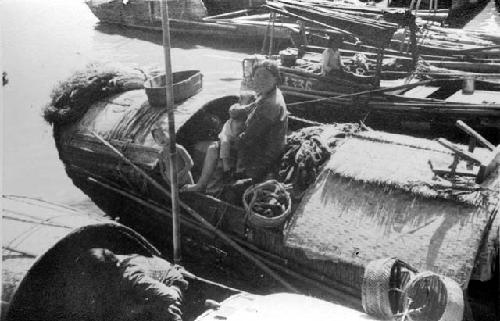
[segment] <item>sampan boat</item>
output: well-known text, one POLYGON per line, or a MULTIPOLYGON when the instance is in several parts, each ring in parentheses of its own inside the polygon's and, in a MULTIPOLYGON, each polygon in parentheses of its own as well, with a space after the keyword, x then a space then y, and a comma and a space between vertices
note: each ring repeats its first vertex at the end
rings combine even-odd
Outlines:
MULTIPOLYGON (((404 79, 380 80, 380 86, 374 85, 376 77, 372 75, 358 75, 346 72, 326 77, 306 70, 301 65, 289 67, 280 64, 279 69, 282 82, 281 88, 290 110, 297 116, 314 121, 329 122, 355 122, 362 120, 369 126, 378 129, 401 133, 410 132, 416 129, 422 134, 429 136, 437 132, 452 136, 459 133, 454 124, 458 120, 465 121, 496 143, 500 142, 500 84, 494 80, 474 79, 475 75, 448 76, 441 74, 441 78, 422 80, 414 79, 407 83, 404 79)), ((245 84, 251 84, 251 71, 255 63, 262 59, 262 56, 249 56, 243 60, 243 75, 245 84)))
MULTIPOLYGON (((226 12, 213 16, 207 16, 207 12, 213 12, 210 7, 206 8, 203 0, 173 1, 168 0, 169 12, 170 31, 174 34, 182 35, 207 36, 213 39, 254 39, 259 40, 264 38, 268 29, 267 22, 258 20, 263 11, 259 9, 238 10, 242 6, 234 7, 235 1, 230 1, 226 12), (250 17, 255 15, 256 21, 250 17)), ((92 12, 101 22, 119 25, 125 27, 145 30, 155 32, 162 32, 160 2, 156 1, 131 0, 127 1, 119 0, 89 0, 85 2, 92 12)), ((275 39, 287 40, 294 30, 288 26, 276 26, 275 39)), ((259 5, 255 2, 254 6, 259 5)))
MULTIPOLYGON (((312 127, 310 122, 292 119, 290 123, 291 134, 288 141, 288 151, 292 150, 294 142, 305 140, 307 145, 320 142, 328 152, 323 164, 307 175, 305 190, 293 191, 292 210, 286 224, 270 227, 251 223, 247 212, 231 188, 222 194, 180 193, 185 210, 181 216, 182 243, 186 252, 207 248, 219 257, 223 266, 239 266, 241 273, 250 269, 249 263, 188 213, 195 210, 204 219, 296 285, 312 293, 316 291, 360 308, 362 276, 369 261, 396 256, 418 270, 430 270, 444 274, 460 284, 475 313, 479 313, 483 320, 495 318, 493 308, 498 300, 499 287, 494 281, 498 272, 492 267, 498 260, 494 245, 498 238, 499 177, 497 168, 480 185, 469 177, 478 175, 477 166, 464 177, 440 177, 434 169, 452 164, 455 154, 434 141, 364 129, 354 124, 336 124, 312 127)), ((166 110, 150 106, 142 89, 126 92, 89 106, 87 112, 77 121, 62 126, 54 124, 54 136, 60 158, 73 182, 107 213, 139 231, 155 242, 170 241, 170 200, 94 136, 93 132, 103 137, 134 163, 167 188, 168 184, 162 180, 158 167, 159 147, 153 142, 150 131, 153 122, 166 121, 166 110)), ((178 123, 177 139, 191 154, 195 162, 193 174, 199 173, 203 158, 203 148, 207 141, 216 139, 220 127, 228 117, 228 107, 239 99, 234 95, 209 101, 190 117, 180 113, 176 116, 178 123)), ((491 159, 492 152, 476 148, 475 157, 491 159)), ((289 158, 292 167, 284 180, 294 183, 293 175, 294 157, 289 158)))
MULTIPOLYGON (((76 259, 82 253, 91 248, 107 248, 120 255, 137 254, 149 257, 163 255, 155 247, 135 231, 111 220, 102 218, 95 214, 89 214, 68 206, 21 196, 3 196, 2 253, 2 293, 1 320, 99 320, 99 314, 94 314, 95 306, 102 303, 92 300, 93 272, 81 266, 76 259)), ((340 305, 301 295, 286 293, 277 293, 270 295, 256 295, 241 291, 210 281, 195 277, 189 279, 189 289, 185 292, 182 308, 184 320, 210 321, 224 319, 235 321, 247 320, 249 315, 260 320, 275 320, 276 313, 284 317, 300 317, 314 320, 331 320, 332 315, 342 315, 344 321, 377 320, 366 314, 340 305)), ((112 315, 107 315, 108 320, 114 320, 112 315)))

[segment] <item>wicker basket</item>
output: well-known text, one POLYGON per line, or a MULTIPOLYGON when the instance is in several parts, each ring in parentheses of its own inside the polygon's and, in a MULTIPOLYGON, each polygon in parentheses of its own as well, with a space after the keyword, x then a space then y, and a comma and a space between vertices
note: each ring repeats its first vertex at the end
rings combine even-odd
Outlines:
POLYGON ((243 196, 243 203, 245 208, 247 212, 247 216, 248 222, 251 226, 265 228, 277 228, 283 226, 286 220, 291 212, 291 198, 289 194, 285 189, 284 185, 275 180, 270 180, 263 183, 253 186, 249 187, 245 192, 243 196), (257 213, 252 210, 254 199, 254 195, 261 190, 272 188, 279 189, 285 193, 287 200, 286 209, 281 215, 273 217, 268 217, 261 215, 257 213))
MULTIPOLYGON (((199 92, 202 88, 202 75, 200 71, 196 70, 187 70, 173 73, 173 86, 174 102, 177 103, 183 101, 199 92)), ((144 84, 144 86, 150 105, 155 106, 166 106, 166 78, 164 74, 148 79, 144 84)))
POLYGON ((401 310, 401 294, 404 288, 412 278, 415 270, 403 262, 395 258, 386 258, 369 262, 365 269, 362 284, 362 302, 363 308, 366 313, 382 319, 392 319, 396 313, 401 310))
POLYGON ((459 284, 449 278, 427 271, 418 274, 409 282, 404 291, 402 302, 410 313, 407 314, 408 320, 417 321, 451 321, 462 320, 464 309, 463 292, 459 284))

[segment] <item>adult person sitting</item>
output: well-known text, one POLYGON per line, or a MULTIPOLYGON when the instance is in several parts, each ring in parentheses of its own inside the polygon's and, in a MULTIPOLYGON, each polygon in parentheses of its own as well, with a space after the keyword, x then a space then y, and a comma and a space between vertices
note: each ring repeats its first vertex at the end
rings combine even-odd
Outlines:
POLYGON ((328 41, 328 47, 323 51, 322 58, 322 67, 321 72, 322 76, 328 77, 328 76, 336 74, 342 74, 344 71, 344 67, 342 62, 340 53, 339 48, 341 45, 341 40, 335 37, 329 36, 328 41))
MULTIPOLYGON (((253 89, 256 93, 256 98, 253 103, 231 108, 238 108, 243 110, 248 114, 245 124, 245 128, 238 136, 235 143, 238 161, 238 172, 243 174, 238 178, 251 177, 254 184, 265 179, 266 174, 272 169, 274 164, 278 161, 284 149, 286 142, 286 135, 288 127, 288 113, 283 95, 278 87, 280 83, 280 79, 278 67, 274 61, 265 60, 257 63, 253 69, 253 89)), ((196 184, 184 186, 183 191, 204 191, 212 178, 215 171, 222 170, 220 159, 220 142, 215 142, 208 147, 200 178, 196 184)), ((226 178, 229 173, 225 173, 226 178)))

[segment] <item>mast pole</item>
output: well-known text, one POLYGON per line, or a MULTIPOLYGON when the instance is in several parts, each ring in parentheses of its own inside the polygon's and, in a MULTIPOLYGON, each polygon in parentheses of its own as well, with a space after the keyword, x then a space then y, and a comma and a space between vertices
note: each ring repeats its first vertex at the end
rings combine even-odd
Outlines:
POLYGON ((173 259, 175 264, 180 264, 181 258, 180 239, 179 194, 177 178, 177 155, 174 110, 173 84, 170 49, 171 48, 167 0, 161 0, 162 30, 163 28, 163 44, 165 65, 166 77, 166 81, 165 85, 166 89, 166 104, 168 119, 168 126, 170 142, 169 158, 170 168, 171 196, 172 209, 173 251, 173 259))

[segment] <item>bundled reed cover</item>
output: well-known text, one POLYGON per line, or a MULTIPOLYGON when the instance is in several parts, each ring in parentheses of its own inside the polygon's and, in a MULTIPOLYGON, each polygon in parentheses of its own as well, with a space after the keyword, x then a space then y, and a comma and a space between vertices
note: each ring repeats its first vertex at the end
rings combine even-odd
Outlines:
POLYGON ((50 95, 51 100, 43 109, 43 115, 45 120, 50 124, 59 125, 70 123, 76 121, 84 114, 93 103, 124 91, 143 88, 146 74, 141 70, 123 66, 111 64, 92 63, 82 70, 76 72, 68 78, 58 83, 50 95))
MULTIPOLYGON (((406 136, 372 131, 359 134, 348 140, 333 152, 333 156, 328 168, 333 174, 362 183, 378 185, 382 189, 394 188, 427 198, 447 199, 470 205, 481 206, 484 202, 489 190, 477 185, 473 177, 457 177, 446 179, 435 175, 430 166, 429 162, 438 167, 447 168, 453 161, 453 155, 447 150, 434 141, 406 136)), ((486 156, 481 150, 477 150, 478 156, 486 156)), ((498 198, 498 194, 491 190, 494 198, 498 198)))

